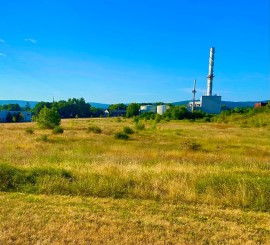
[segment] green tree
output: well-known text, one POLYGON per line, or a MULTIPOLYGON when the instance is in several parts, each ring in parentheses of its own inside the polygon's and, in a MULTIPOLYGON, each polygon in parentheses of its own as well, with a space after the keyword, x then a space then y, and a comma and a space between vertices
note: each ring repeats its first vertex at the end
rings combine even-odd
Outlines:
POLYGON ((139 115, 140 108, 140 104, 136 103, 132 103, 127 106, 126 117, 131 117, 139 115))
POLYGON ((174 107, 170 107, 163 115, 163 118, 168 118, 174 120, 180 120, 190 118, 190 114, 184 106, 172 106, 174 107))
POLYGON ((21 109, 19 105, 20 104, 5 104, 7 105, 3 105, 1 108, 1 110, 14 111, 21 111, 21 109))
POLYGON ((111 104, 108 108, 108 110, 112 111, 117 110, 126 110, 127 108, 127 106, 126 105, 122 103, 117 103, 119 104, 111 104))
POLYGON ((100 108, 91 107, 90 110, 90 115, 93 117, 98 117, 103 116, 104 112, 104 110, 100 108))
POLYGON ((25 111, 31 111, 30 103, 28 102, 27 102, 24 108, 25 111))
POLYGON ((11 113, 9 112, 8 111, 6 118, 6 122, 12 122, 12 117, 13 117, 11 113))
POLYGON ((51 108, 52 107, 52 103, 48 102, 44 102, 42 101, 38 103, 37 103, 33 109, 32 111, 35 116, 39 116, 38 115, 40 112, 44 107, 45 105, 47 108, 51 108))
POLYGON ((52 129, 55 127, 60 125, 61 119, 59 114, 55 108, 48 109, 45 105, 44 108, 40 110, 40 112, 37 118, 37 122, 38 124, 41 128, 52 129))

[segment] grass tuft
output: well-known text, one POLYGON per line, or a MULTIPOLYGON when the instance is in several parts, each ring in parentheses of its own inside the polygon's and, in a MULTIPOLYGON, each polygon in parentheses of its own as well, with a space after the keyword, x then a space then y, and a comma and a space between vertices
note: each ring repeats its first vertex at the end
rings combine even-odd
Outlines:
POLYGON ((90 125, 88 128, 88 132, 95 133, 96 134, 100 134, 102 132, 101 128, 95 125, 90 125))
POLYGON ((114 137, 116 138, 114 139, 127 140, 129 139, 129 135, 126 133, 122 132, 118 132, 116 133, 115 133, 114 137))

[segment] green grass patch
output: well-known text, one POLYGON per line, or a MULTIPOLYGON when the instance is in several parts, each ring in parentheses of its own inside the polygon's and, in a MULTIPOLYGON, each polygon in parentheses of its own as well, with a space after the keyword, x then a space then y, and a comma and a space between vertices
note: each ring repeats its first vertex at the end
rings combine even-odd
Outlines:
POLYGON ((103 130, 99 127, 95 125, 90 125, 88 128, 88 132, 95 133, 96 134, 100 134, 102 131, 103 130))

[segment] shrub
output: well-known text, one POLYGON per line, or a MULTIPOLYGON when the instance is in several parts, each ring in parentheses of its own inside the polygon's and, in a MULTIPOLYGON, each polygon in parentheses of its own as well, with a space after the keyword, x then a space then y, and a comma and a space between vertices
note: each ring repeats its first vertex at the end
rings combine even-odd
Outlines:
POLYGON ((133 134, 134 132, 135 131, 131 128, 127 126, 125 128, 124 126, 123 132, 127 134, 133 134))
POLYGON ((122 119, 119 117, 117 117, 116 120, 116 122, 122 122, 122 119))
POLYGON ((133 120, 134 123, 138 123, 139 121, 139 116, 135 116, 134 115, 133 120))
POLYGON ((137 123, 136 124, 136 129, 139 130, 144 130, 145 129, 145 125, 143 123, 139 122, 137 123))
POLYGON ((161 121, 162 117, 161 115, 157 114, 155 116, 155 122, 158 123, 161 121))
POLYGON ((115 138, 118 139, 125 140, 129 139, 129 135, 126 133, 122 132, 118 132, 115 134, 115 138))
POLYGON ((34 129, 32 128, 27 128, 25 132, 28 134, 33 134, 34 133, 34 129))
POLYGON ((95 125, 92 125, 88 127, 88 132, 93 132, 91 133, 100 134, 102 131, 100 127, 99 129, 99 127, 95 125))
POLYGON ((59 126, 55 126, 57 127, 54 127, 52 132, 54 133, 52 134, 62 134, 64 131, 63 127, 59 126))
POLYGON ((60 185, 57 186, 57 181, 62 183, 66 182, 67 184, 72 182, 73 178, 72 174, 64 169, 42 168, 36 168, 26 169, 4 164, 0 164, 0 191, 17 191, 29 193, 51 193, 66 194, 66 190, 60 185), (46 179, 52 180, 52 178, 55 182, 51 184, 56 188, 51 189, 47 186, 42 184, 42 182, 48 180, 46 179))
POLYGON ((55 127, 60 125, 61 118, 56 109, 52 108, 50 109, 45 106, 44 106, 43 110, 42 108, 37 119, 37 121, 38 125, 42 128, 48 129, 52 129, 55 127))
POLYGON ((39 141, 48 142, 49 140, 47 135, 42 135, 35 140, 39 141))
POLYGON ((195 142, 189 141, 184 141, 186 142, 182 142, 182 144, 181 144, 183 148, 183 149, 187 150, 196 151, 200 150, 202 148, 201 144, 195 142))

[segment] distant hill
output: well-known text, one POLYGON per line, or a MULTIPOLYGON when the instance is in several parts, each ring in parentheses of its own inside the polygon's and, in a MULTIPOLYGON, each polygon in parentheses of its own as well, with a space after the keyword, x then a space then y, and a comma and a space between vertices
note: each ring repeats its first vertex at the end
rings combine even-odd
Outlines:
MULTIPOLYGON (((227 108, 246 107, 253 107, 255 103, 260 101, 253 101, 240 102, 226 101, 222 101, 222 106, 226 106, 227 108)), ((0 105, 11 104, 19 104, 20 107, 25 107, 26 103, 28 102, 31 108, 34 108, 37 103, 40 103, 36 101, 12 100, 0 100, 0 105)), ((92 107, 106 109, 108 108, 110 104, 99 103, 93 102, 89 102, 89 103, 92 107)), ((184 101, 174 102, 170 104, 177 105, 187 105, 190 101, 191 100, 186 100, 184 101)), ((264 100, 259 102, 268 102, 268 100, 264 100)), ((195 100, 198 101, 200 100, 195 100)))
POLYGON ((244 107, 254 107, 254 105, 257 101, 256 102, 252 101, 254 102, 250 101, 244 102, 236 102, 226 101, 222 101, 222 106, 226 106, 228 108, 244 107))
POLYGON ((108 108, 110 104, 106 104, 93 102, 89 102, 89 105, 90 103, 91 107, 98 108, 107 109, 108 108))
MULTIPOLYGON (((187 101, 182 101, 170 103, 173 105, 182 106, 189 104, 190 100, 185 100, 187 101)), ((198 100, 197 100, 195 101, 200 101, 198 100)))
POLYGON ((25 106, 28 102, 31 108, 32 108, 36 107, 34 106, 39 102, 34 101, 30 101, 18 100, 0 100, 0 105, 13 104, 17 104, 21 107, 25 107, 25 106))
MULTIPOLYGON (((226 101, 222 101, 222 106, 229 108, 246 107, 254 107, 254 104, 258 102, 268 102, 268 100, 263 100, 265 101, 252 101, 240 102, 226 101)), ((189 100, 190 101, 184 101, 174 102, 171 104, 176 105, 186 105, 191 101, 189 100)), ((198 101, 199 103, 199 100, 195 100, 198 101)))
MULTIPOLYGON (((16 100, 0 100, 0 105, 13 104, 19 104, 20 107, 25 107, 25 106, 28 102, 31 108, 32 108, 36 107, 34 106, 40 102, 36 101, 32 101, 16 100)), ((89 103, 92 107, 106 109, 109 107, 109 104, 98 103, 94 102, 89 102, 89 103)))

